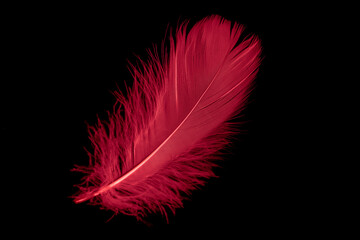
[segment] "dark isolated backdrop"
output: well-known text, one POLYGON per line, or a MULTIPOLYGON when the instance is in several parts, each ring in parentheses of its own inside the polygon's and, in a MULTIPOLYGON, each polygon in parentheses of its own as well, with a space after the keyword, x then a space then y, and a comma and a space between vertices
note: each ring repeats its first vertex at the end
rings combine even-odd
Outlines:
POLYGON ((99 6, 95 4, 20 6, 13 7, 5 23, 10 54, 7 63, 11 72, 6 82, 11 84, 2 87, 5 116, 2 120, 2 138, 6 140, 5 149, 11 156, 7 162, 15 166, 9 169, 11 176, 7 179, 9 190, 4 198, 14 208, 8 217, 21 228, 34 234, 46 234, 45 230, 49 231, 50 236, 62 236, 107 234, 124 238, 150 232, 164 233, 170 239, 179 234, 227 234, 238 239, 248 236, 267 236, 300 231, 301 227, 308 228, 307 219, 303 220, 307 202, 297 192, 301 190, 294 176, 298 174, 299 153, 292 151, 289 136, 301 130, 289 124, 291 106, 290 99, 294 88, 284 76, 294 63, 283 57, 291 52, 296 55, 300 46, 291 45, 294 37, 289 31, 297 25, 291 15, 297 11, 289 9, 284 13, 279 6, 232 4, 194 5, 182 3, 178 6, 169 2, 166 6, 137 4, 110 6, 99 6), (127 61, 136 62, 135 54, 146 60, 146 49, 162 42, 168 25, 175 28, 179 22, 188 19, 193 23, 211 14, 217 14, 246 26, 246 34, 253 33, 259 36, 262 42, 264 59, 256 81, 256 86, 243 120, 247 122, 243 127, 244 131, 229 148, 221 167, 215 170, 219 178, 211 179, 205 187, 193 193, 190 201, 186 201, 183 209, 178 209, 175 216, 170 215, 168 224, 160 215, 147 218, 148 224, 139 223, 132 217, 118 215, 107 222, 112 213, 84 204, 74 204, 69 197, 77 191, 72 185, 79 183, 82 175, 70 171, 74 164, 85 165, 88 160, 84 147, 91 149, 85 123, 94 124, 97 116, 106 119, 106 111, 111 109, 115 99, 111 93, 118 86, 123 89, 124 83, 133 84, 127 68, 127 61))

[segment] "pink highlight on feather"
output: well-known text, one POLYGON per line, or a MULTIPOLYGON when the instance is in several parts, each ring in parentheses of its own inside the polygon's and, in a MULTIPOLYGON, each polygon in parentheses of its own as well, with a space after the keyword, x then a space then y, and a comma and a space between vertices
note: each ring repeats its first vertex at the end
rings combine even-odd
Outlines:
POLYGON ((106 186, 101 188, 96 192, 92 194, 93 195, 86 198, 82 198, 74 201, 77 203, 80 203, 85 201, 92 197, 94 197, 112 188, 123 181, 136 171, 150 159, 156 152, 156 149, 152 154, 147 157, 147 159, 146 159, 139 164, 120 178, 110 184, 106 186))
POLYGON ((214 160, 222 158, 216 153, 225 146, 234 130, 227 121, 240 112, 244 107, 259 65, 261 48, 258 38, 252 37, 238 44, 237 43, 243 28, 236 24, 231 29, 231 23, 217 16, 211 16, 199 22, 186 35, 186 24, 181 25, 176 34, 175 40, 171 37, 169 55, 163 50, 161 61, 156 53, 150 53, 150 60, 146 63, 140 60, 141 65, 138 69, 132 66, 134 81, 133 89, 128 89, 128 100, 120 92, 115 94, 120 105, 110 114, 108 123, 99 121, 97 127, 90 127, 90 139, 94 147, 94 154, 90 156, 90 167, 78 167, 77 170, 87 174, 84 183, 79 186, 80 193, 73 200, 78 203, 89 200, 91 204, 98 204, 107 209, 136 217, 140 220, 149 213, 160 212, 167 217, 167 209, 174 212, 176 208, 182 207, 182 201, 194 189, 204 184, 206 179, 214 176, 212 169, 215 165, 214 160))

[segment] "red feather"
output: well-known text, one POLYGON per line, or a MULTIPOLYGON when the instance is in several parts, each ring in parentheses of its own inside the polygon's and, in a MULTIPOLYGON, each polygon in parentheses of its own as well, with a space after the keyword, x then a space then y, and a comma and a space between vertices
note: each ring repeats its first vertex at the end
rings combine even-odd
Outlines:
POLYGON ((164 47, 161 59, 156 53, 150 53, 150 60, 146 63, 141 61, 142 69, 133 68, 134 86, 129 90, 127 99, 119 92, 115 92, 119 104, 115 105, 113 113, 109 114, 109 121, 105 123, 99 120, 97 126, 89 128, 90 139, 94 147, 94 153, 90 154, 90 163, 88 167, 76 167, 76 170, 86 173, 84 182, 79 187, 80 192, 74 197, 76 204, 88 200, 93 204, 98 204, 115 212, 135 216, 140 219, 152 212, 160 212, 166 216, 166 209, 173 211, 182 205, 182 200, 194 189, 204 184, 206 179, 214 176, 212 169, 215 165, 214 160, 219 159, 218 151, 228 143, 228 139, 235 131, 228 121, 237 115, 244 107, 259 66, 261 47, 258 39, 252 36, 238 43, 243 27, 225 20, 218 16, 211 16, 197 23, 190 31, 186 33, 187 24, 182 24, 177 31, 174 40, 171 36, 168 52, 164 47))

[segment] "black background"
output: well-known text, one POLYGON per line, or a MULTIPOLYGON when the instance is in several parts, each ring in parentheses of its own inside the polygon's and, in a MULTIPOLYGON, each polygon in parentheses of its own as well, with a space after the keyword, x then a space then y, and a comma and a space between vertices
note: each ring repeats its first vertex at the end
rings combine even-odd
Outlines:
POLYGON ((156 232, 169 238, 182 234, 216 234, 240 237, 251 236, 273 236, 303 233, 304 229, 316 228, 317 211, 313 207, 315 203, 311 196, 302 194, 309 172, 302 172, 307 162, 301 150, 295 150, 293 136, 301 135, 302 127, 293 123, 292 118, 302 118, 292 111, 296 103, 294 95, 298 93, 297 74, 291 80, 286 77, 298 63, 288 56, 299 55, 303 49, 297 44, 302 35, 294 35, 294 29, 306 35, 305 27, 299 28, 296 18, 311 13, 307 12, 299 13, 297 8, 293 7, 282 10, 282 6, 246 5, 220 4, 196 6, 189 4, 148 5, 136 4, 109 6, 87 4, 81 5, 13 6, 4 23, 7 43, 6 48, 10 53, 5 67, 11 71, 2 90, 5 116, 2 120, 2 138, 7 142, 3 145, 10 158, 6 156, 10 177, 6 177, 5 198, 12 211, 9 215, 10 221, 28 233, 44 234, 47 229, 52 235, 75 236, 96 236, 102 234, 124 237, 156 232), (175 28, 180 21, 191 19, 192 24, 210 14, 217 14, 246 26, 246 34, 257 34, 262 42, 264 58, 256 82, 256 86, 244 117, 243 134, 238 135, 230 147, 220 168, 215 170, 219 178, 211 179, 205 187, 193 193, 190 201, 185 201, 183 209, 178 209, 175 216, 169 215, 169 224, 160 216, 150 216, 145 224, 125 215, 118 215, 109 220, 113 213, 85 204, 74 204, 69 197, 77 191, 73 186, 79 183, 82 175, 70 171, 75 164, 86 165, 88 160, 84 147, 91 149, 85 123, 95 124, 97 116, 105 120, 107 110, 111 110, 115 99, 111 93, 118 86, 122 89, 124 81, 131 86, 131 77, 127 69, 127 61, 136 62, 135 53, 146 60, 146 50, 162 41, 168 26, 175 28))

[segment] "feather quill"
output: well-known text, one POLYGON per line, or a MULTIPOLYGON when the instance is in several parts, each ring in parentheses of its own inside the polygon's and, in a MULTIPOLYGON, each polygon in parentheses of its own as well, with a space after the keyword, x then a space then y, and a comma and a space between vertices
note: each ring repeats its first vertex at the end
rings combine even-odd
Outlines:
POLYGON ((116 213, 121 213, 133 216, 140 220, 149 213, 160 212, 166 216, 168 209, 174 213, 175 209, 183 206, 183 200, 196 188, 204 184, 206 180, 214 175, 212 168, 216 165, 214 160, 221 158, 218 153, 229 141, 229 137, 234 133, 234 129, 228 121, 237 115, 244 108, 260 63, 261 46, 258 38, 252 35, 239 43, 239 38, 243 31, 243 27, 215 15, 206 18, 195 24, 187 34, 187 23, 181 24, 174 37, 170 36, 169 49, 162 48, 162 56, 151 52, 148 62, 140 61, 141 68, 132 66, 133 86, 127 89, 127 98, 119 91, 115 92, 117 102, 107 122, 99 120, 96 126, 89 126, 90 139, 95 150, 90 156, 89 166, 76 166, 75 170, 85 173, 84 182, 78 186, 80 191, 73 197, 76 203, 87 201, 91 204, 97 204, 116 213))

